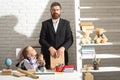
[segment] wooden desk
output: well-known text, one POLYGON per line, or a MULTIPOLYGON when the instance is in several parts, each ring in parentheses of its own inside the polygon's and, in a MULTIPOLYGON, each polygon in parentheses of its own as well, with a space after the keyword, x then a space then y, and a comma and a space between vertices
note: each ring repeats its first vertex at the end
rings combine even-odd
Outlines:
MULTIPOLYGON (((76 72, 68 73, 60 73, 50 74, 46 74, 38 75, 39 77, 39 79, 34 79, 30 77, 24 76, 20 77, 16 77, 11 75, 0 75, 0 80, 82 80, 80 74, 81 73, 79 73, 75 71, 76 72)), ((16 72, 15 70, 14 72, 16 72)), ((1 71, 0 70, 0 72, 1 72, 1 71)))

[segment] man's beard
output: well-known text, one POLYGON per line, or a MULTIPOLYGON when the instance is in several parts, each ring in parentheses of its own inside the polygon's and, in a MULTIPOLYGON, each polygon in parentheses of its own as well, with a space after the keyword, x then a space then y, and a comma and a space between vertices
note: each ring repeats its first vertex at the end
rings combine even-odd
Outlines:
POLYGON ((53 19, 58 19, 60 16, 61 15, 57 13, 53 13, 52 16, 53 19))

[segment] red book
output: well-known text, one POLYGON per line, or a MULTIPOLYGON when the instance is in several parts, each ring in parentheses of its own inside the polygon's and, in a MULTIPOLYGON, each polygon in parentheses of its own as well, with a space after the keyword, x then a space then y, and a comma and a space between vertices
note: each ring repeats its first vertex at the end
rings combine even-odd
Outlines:
POLYGON ((74 65, 65 65, 64 68, 73 68, 74 70, 74 65))

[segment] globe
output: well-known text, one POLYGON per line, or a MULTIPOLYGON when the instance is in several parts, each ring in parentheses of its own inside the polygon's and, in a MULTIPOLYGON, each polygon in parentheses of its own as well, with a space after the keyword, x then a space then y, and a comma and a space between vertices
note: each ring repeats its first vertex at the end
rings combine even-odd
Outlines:
POLYGON ((6 58, 5 61, 5 65, 7 66, 8 70, 12 64, 12 60, 10 58, 6 58))

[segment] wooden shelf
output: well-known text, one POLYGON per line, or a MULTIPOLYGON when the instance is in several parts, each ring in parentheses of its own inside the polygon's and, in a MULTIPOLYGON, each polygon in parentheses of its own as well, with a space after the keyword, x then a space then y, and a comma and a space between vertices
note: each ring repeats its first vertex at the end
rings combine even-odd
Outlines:
POLYGON ((109 42, 105 43, 101 43, 97 44, 79 44, 82 46, 94 46, 107 45, 113 45, 113 43, 109 42))
MULTIPOLYGON (((109 58, 120 58, 120 54, 111 54, 108 53, 104 54, 96 54, 96 58, 106 59, 109 58)), ((86 57, 85 55, 80 58, 85 59, 93 59, 94 58, 94 54, 93 56, 89 55, 91 56, 87 55, 86 57)))
POLYGON ((120 67, 99 67, 99 70, 86 70, 82 69, 82 72, 115 72, 120 71, 120 67))

